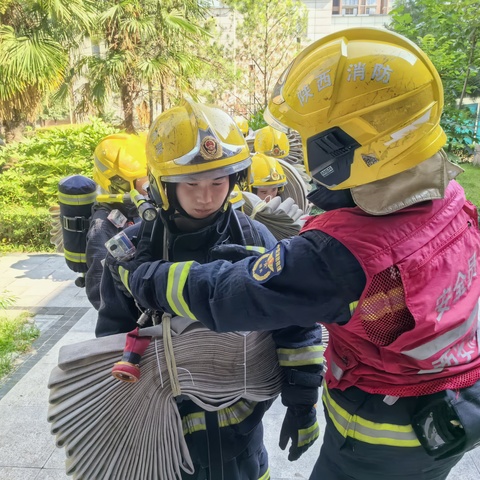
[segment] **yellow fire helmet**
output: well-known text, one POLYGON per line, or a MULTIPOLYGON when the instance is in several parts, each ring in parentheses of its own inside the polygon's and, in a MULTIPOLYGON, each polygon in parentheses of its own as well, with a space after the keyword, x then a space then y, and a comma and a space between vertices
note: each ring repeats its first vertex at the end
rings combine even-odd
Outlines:
POLYGON ((253 179, 251 187, 255 188, 266 187, 279 187, 279 193, 283 191, 283 187, 288 183, 283 169, 279 162, 274 158, 261 153, 255 153, 252 158, 252 165, 251 167, 253 179))
POLYGON ((248 134, 249 132, 249 125, 247 120, 242 116, 235 116, 234 119, 235 122, 245 138, 248 134))
POLYGON ((146 137, 123 133, 116 133, 103 138, 97 146, 94 152, 94 159, 93 178, 103 191, 113 194, 122 193, 127 193, 135 188, 134 181, 140 178, 146 177, 147 173, 146 156, 145 149, 146 137))
POLYGON ((262 153, 271 157, 282 158, 288 156, 290 149, 288 137, 285 133, 275 129, 270 126, 266 126, 256 132, 254 143, 254 148, 255 152, 262 153))
POLYGON ((295 130, 301 135, 307 171, 317 182, 332 190, 346 189, 392 176, 415 166, 438 152, 446 142, 446 136, 439 124, 443 106, 443 88, 439 75, 429 58, 411 41, 390 31, 372 28, 353 28, 331 34, 310 45, 298 55, 278 80, 265 113, 266 122, 282 131, 295 130))
POLYGON ((248 182, 251 159, 247 143, 234 120, 225 112, 218 107, 205 105, 188 100, 178 107, 172 108, 162 113, 154 122, 149 131, 146 150, 150 185, 150 193, 156 203, 166 210, 171 206, 167 196, 165 183, 176 183, 227 176, 241 172, 238 181, 248 182))

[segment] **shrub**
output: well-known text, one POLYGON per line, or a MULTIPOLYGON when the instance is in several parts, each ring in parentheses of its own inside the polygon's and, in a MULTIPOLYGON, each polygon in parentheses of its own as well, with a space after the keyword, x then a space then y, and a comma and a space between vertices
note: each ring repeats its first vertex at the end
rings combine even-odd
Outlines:
POLYGON ((88 124, 38 129, 21 142, 9 144, 0 150, 0 223, 0 251, 53 251, 49 241, 50 219, 47 208, 58 203, 57 198, 58 183, 63 177, 76 174, 92 177, 94 149, 102 138, 118 130, 98 119, 94 119, 88 124))
POLYGON ((0 212, 0 251, 4 252, 9 251, 40 252, 38 251, 54 251, 54 246, 50 244, 50 215, 47 208, 41 207, 33 207, 29 205, 21 206, 5 206, 0 212))

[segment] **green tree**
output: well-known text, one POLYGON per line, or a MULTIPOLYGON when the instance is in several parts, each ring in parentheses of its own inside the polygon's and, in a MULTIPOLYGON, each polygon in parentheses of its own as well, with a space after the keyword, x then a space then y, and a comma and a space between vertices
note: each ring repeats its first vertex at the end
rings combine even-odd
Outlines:
POLYGON ((153 109, 153 97, 156 89, 162 99, 162 109, 165 104, 164 89, 173 84, 183 90, 188 89, 188 77, 195 74, 195 65, 199 60, 192 52, 192 45, 203 42, 209 36, 203 26, 205 10, 201 2, 193 0, 165 0, 161 2, 154 0, 108 0, 103 2, 104 10, 98 16, 96 35, 105 48, 105 54, 85 57, 81 62, 81 72, 85 74, 86 79, 81 88, 82 101, 80 107, 85 111, 91 112, 93 108, 101 113, 114 94, 119 94, 123 113, 123 126, 127 132, 134 132, 135 105, 146 90, 150 105, 150 115, 153 109))
POLYGON ((417 43, 428 55, 436 67, 441 77, 445 95, 445 105, 442 124, 449 138, 449 146, 456 149, 476 139, 470 110, 463 108, 465 97, 479 92, 479 83, 480 51, 479 47, 480 19, 478 13, 480 5, 479 0, 458 0, 454 2, 447 0, 397 0, 395 9, 391 12, 392 20, 390 28, 417 43))
POLYGON ((4 0, 0 8, 0 115, 5 131, 7 141, 21 138, 25 125, 35 120, 38 111, 46 95, 57 88, 63 80, 67 69, 70 50, 77 47, 82 34, 90 28, 95 0, 4 0))
MULTIPOLYGON (((297 0, 285 0, 281 2, 274 0, 225 0, 225 3, 239 13, 234 19, 235 37, 231 53, 232 59, 237 68, 241 70, 240 85, 241 91, 247 93, 248 97, 243 97, 244 106, 238 107, 234 110, 246 110, 250 114, 265 108, 268 102, 268 98, 276 80, 301 48, 301 41, 306 31, 307 11, 305 5, 297 0)), ((238 102, 238 96, 234 100, 238 102)))

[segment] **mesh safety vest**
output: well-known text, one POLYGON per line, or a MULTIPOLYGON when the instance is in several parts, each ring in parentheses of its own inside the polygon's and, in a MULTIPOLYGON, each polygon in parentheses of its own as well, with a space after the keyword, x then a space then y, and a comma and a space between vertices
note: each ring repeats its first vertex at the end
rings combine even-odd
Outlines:
POLYGON ((374 217, 357 208, 342 208, 309 219, 301 232, 319 229, 341 242, 358 260, 366 275, 366 286, 358 302, 351 305, 352 317, 346 325, 332 324, 327 326, 330 338, 326 353, 327 367, 326 380, 329 388, 345 389, 353 385, 367 392, 401 397, 431 394, 446 389, 456 389, 473 385, 480 377, 479 329, 478 325, 480 282, 477 272, 480 253, 480 236, 476 207, 465 199, 463 190, 455 181, 451 181, 442 200, 428 201, 408 207, 390 215, 374 217))

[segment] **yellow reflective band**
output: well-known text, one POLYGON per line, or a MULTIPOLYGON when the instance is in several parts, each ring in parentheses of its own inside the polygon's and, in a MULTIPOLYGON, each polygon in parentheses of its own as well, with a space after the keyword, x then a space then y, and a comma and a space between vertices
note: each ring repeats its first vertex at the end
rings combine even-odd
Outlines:
POLYGON ((352 317, 355 310, 358 305, 358 301, 354 301, 349 304, 350 314, 352 317))
POLYGON ((319 436, 319 426, 317 421, 313 425, 306 429, 300 429, 298 433, 299 433, 298 440, 298 446, 301 447, 310 443, 313 443, 319 436))
POLYGON ((245 400, 241 400, 229 407, 227 407, 218 411, 218 419, 220 427, 224 427, 238 424, 245 420, 248 416, 252 414, 257 404, 257 402, 245 400))
POLYGON ((66 260, 76 263, 86 263, 86 255, 83 251, 83 253, 77 252, 72 252, 65 249, 64 250, 64 255, 66 260))
POLYGON ((87 205, 95 202, 97 196, 96 192, 86 194, 76 195, 70 195, 59 192, 58 197, 59 202, 65 205, 87 205))
POLYGON ((258 480, 270 480, 270 472, 268 467, 267 470, 261 477, 260 476, 258 480))
POLYGON ((265 247, 255 246, 250 246, 248 245, 244 247, 246 250, 255 251, 260 253, 264 253, 267 251, 265 247))
POLYGON ((376 423, 365 419, 357 415, 351 415, 344 409, 337 404, 330 396, 327 387, 324 386, 322 398, 331 420, 340 434, 346 438, 347 436, 369 444, 394 446, 397 447, 419 447, 420 443, 411 425, 399 425, 384 423, 376 423))
MULTIPOLYGON (((240 400, 233 405, 217 411, 219 427, 223 428, 238 424, 245 420, 248 416, 252 414, 258 402, 244 400, 240 400)), ((204 430, 206 429, 205 412, 194 412, 196 413, 189 414, 182 418, 183 431, 184 435, 204 430)))
POLYGON ((129 286, 129 280, 128 282, 129 275, 129 271, 124 268, 120 266, 118 271, 121 280, 124 285, 130 293, 131 294, 132 293, 129 286))
POLYGON ((192 319, 197 320, 191 311, 184 299, 183 294, 184 287, 188 276, 189 271, 194 261, 185 262, 173 263, 169 269, 167 285, 167 301, 174 312, 179 316, 192 319))
POLYGON ((198 412, 196 413, 189 414, 182 418, 183 435, 191 434, 195 432, 206 430, 205 413, 203 412, 198 412))
POLYGON ((280 366, 284 367, 287 366, 297 366, 319 364, 323 364, 324 360, 323 353, 325 349, 323 345, 316 345, 314 346, 304 347, 296 349, 277 348, 277 354, 280 366))

